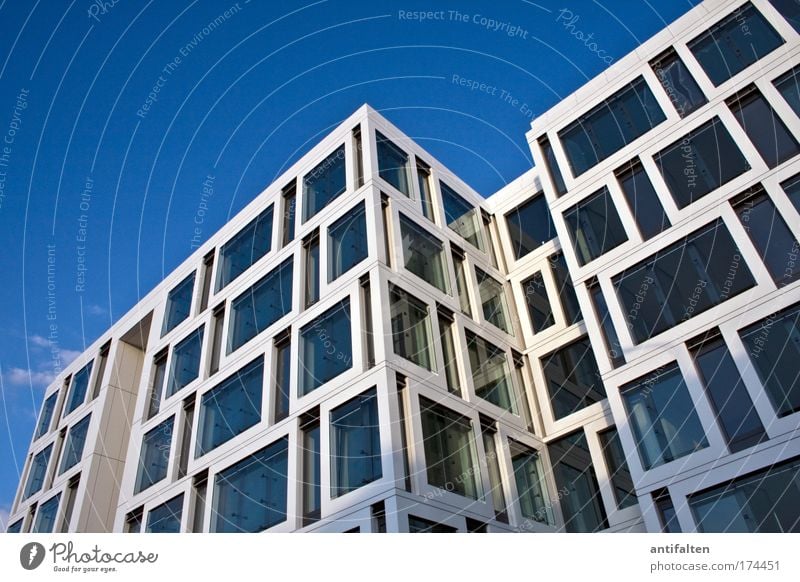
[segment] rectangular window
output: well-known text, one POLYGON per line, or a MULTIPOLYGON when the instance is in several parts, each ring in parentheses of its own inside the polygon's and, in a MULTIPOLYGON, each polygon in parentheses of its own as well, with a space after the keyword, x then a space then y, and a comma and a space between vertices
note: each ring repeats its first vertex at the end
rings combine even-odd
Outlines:
POLYGON ((59 505, 61 495, 57 494, 46 501, 39 506, 31 533, 51 533, 54 531, 59 505))
POLYGON ((678 54, 672 46, 667 51, 652 61, 650 64, 673 105, 682 119, 707 103, 707 99, 678 54))
POLYGON ((160 409, 160 405, 163 393, 166 377, 168 352, 166 348, 163 351, 155 356, 153 364, 153 380, 151 389, 149 394, 148 407, 145 420, 152 418, 160 409))
POLYGON ((485 417, 481 417, 481 431, 486 457, 486 462, 490 480, 492 502, 495 515, 495 519, 504 523, 508 523, 508 517, 501 470, 499 465, 496 441, 496 429, 492 420, 485 417))
POLYGON ((582 319, 582 315, 575 291, 563 253, 559 252, 549 258, 549 263, 558 291, 560 301, 566 323, 568 326, 576 323, 582 319))
MULTIPOLYGON (((774 85, 795 113, 800 117, 800 67, 795 67, 774 81, 774 85)), ((794 0, 789 0, 793 2, 794 0)))
POLYGON ((68 480, 65 499, 63 516, 59 530, 60 533, 65 533, 69 532, 74 506, 77 496, 77 492, 80 482, 80 473, 79 473, 68 480))
POLYGON ((320 449, 321 445, 320 434, 319 412, 316 408, 316 414, 307 415, 301 420, 300 435, 302 442, 302 499, 303 527, 321 519, 321 478, 320 474, 321 468, 320 449))
POLYGON ((791 284, 800 278, 800 269, 795 268, 797 264, 797 257, 800 252, 800 246, 772 201, 760 185, 755 190, 747 193, 742 197, 732 201, 732 205, 749 237, 753 243, 777 287, 781 288, 791 284))
POLYGON ((211 521, 211 531, 219 533, 259 532, 286 520, 288 484, 287 474, 288 466, 288 437, 285 437, 220 472, 216 476, 211 521))
POLYGON ((195 272, 193 272, 169 292, 167 299, 164 318, 161 335, 162 337, 187 318, 190 314, 195 280, 195 272))
POLYGON ((342 145, 319 164, 303 178, 303 222, 306 222, 329 204, 346 191, 346 177, 345 146, 342 145))
POLYGON ((504 286, 482 270, 476 267, 475 270, 484 319, 499 329, 510 335, 514 335, 509 316, 509 309, 505 292, 504 286))
POLYGON ((800 494, 800 458, 764 469, 690 496, 688 501, 697 523, 697 528, 699 532, 732 533, 800 533, 800 506, 797 501, 800 494))
POLYGON ((427 468, 427 480, 430 485, 473 499, 479 499, 480 491, 477 477, 480 473, 476 461, 475 448, 471 420, 429 400, 420 396, 421 419, 425 459, 427 468))
POLYGON ((172 354, 166 397, 170 397, 192 382, 199 376, 200 362, 204 332, 204 324, 175 345, 172 354))
POLYGON ((440 181, 440 187, 445 216, 445 221, 448 227, 459 235, 477 249, 483 251, 485 247, 482 232, 482 223, 478 210, 446 184, 440 181))
POLYGON ((194 504, 192 512, 192 519, 191 532, 196 533, 200 533, 204 532, 204 521, 208 483, 208 470, 194 476, 192 480, 192 495, 194 500, 194 504))
POLYGON ((662 533, 682 533, 682 532, 671 497, 667 489, 655 490, 652 495, 661 526, 662 533))
POLYGON ((60 392, 56 391, 45 399, 45 400, 40 413, 34 438, 37 439, 48 433, 57 401, 59 393, 60 392))
POLYGON ((799 34, 800 32, 800 4, 795 0, 770 0, 770 2, 774 7, 789 23, 799 34))
POLYGON ((355 162, 355 180, 356 188, 361 188, 364 184, 363 150, 363 143, 360 124, 352 129, 352 134, 355 162))
POLYGON ((605 390, 588 337, 583 337, 561 348, 542 358, 541 362, 555 419, 559 420, 569 415, 606 398, 605 390))
POLYGON ((42 489, 47 474, 47 470, 53 447, 52 443, 34 456, 31 461, 27 480, 23 496, 23 499, 27 499, 42 489))
POLYGON ((483 231, 486 237, 487 252, 489 253, 491 266, 496 269, 500 269, 497 254, 495 248, 495 240, 496 236, 495 229, 491 215, 481 208, 481 216, 483 223, 483 231))
POLYGON ((154 484, 166 478, 170 455, 174 420, 174 416, 172 416, 143 435, 134 493, 140 493, 154 484))
POLYGON ((553 148, 547 137, 542 137, 538 140, 542 151, 546 168, 555 188, 557 197, 561 196, 567 192, 563 177, 558 165, 553 148))
POLYGON ((548 446, 556 484, 560 496, 566 531, 572 533, 581 533, 594 532, 608 528, 608 524, 592 460, 584 432, 581 430, 551 443, 548 446))
POLYGON ((800 410, 800 375, 798 365, 800 361, 800 306, 796 305, 775 314, 740 331, 740 337, 747 348, 749 358, 779 417, 783 417, 800 410))
POLYGON ((647 174, 640 161, 636 159, 632 164, 617 172, 616 176, 643 239, 647 240, 669 228, 671 223, 647 174))
POLYGON ((141 530, 143 522, 143 506, 125 515, 124 533, 141 533, 141 530))
POLYGON ((731 99, 726 102, 736 118, 768 166, 773 168, 800 153, 800 145, 781 119, 756 87, 751 85, 731 99))
POLYGON ((785 42, 764 17, 749 1, 715 24, 708 30, 686 44, 714 85, 718 86, 774 50, 785 42))
POLYGON ((7 527, 6 533, 12 534, 18 534, 22 532, 23 519, 20 519, 15 522, 11 524, 7 527))
POLYGON ((259 423, 261 419, 261 413, 264 367, 263 357, 259 357, 202 395, 199 414, 197 444, 195 455, 196 459, 259 423))
POLYGON ((646 471, 707 447, 708 442, 689 393, 677 364, 657 369, 654 373, 630 383, 620 388, 642 464, 646 471))
POLYGON ((229 346, 228 353, 234 351, 265 330, 292 310, 292 293, 293 259, 290 258, 263 277, 247 290, 231 302, 231 320, 229 324, 229 346))
POLYGON ((574 176, 579 176, 667 119, 642 76, 623 88, 559 132, 558 136, 562 142, 574 176))
POLYGON ((655 155, 654 159, 678 207, 683 208, 696 201, 728 182, 749 170, 750 166, 718 116, 710 120, 655 155))
POLYGON ((462 312, 469 317, 472 317, 472 312, 469 294, 469 285, 467 279, 467 269, 465 260, 465 256, 462 250, 451 245, 451 251, 456 278, 456 286, 460 307, 462 312))
POLYGON ((610 428, 598 434, 611 484, 618 509, 624 509, 638 503, 632 479, 628 467, 624 451, 620 442, 616 428, 610 428))
POLYGON ((282 193, 283 205, 282 228, 282 246, 284 247, 294 240, 295 235, 296 205, 296 180, 293 180, 290 184, 283 188, 282 193))
POLYGON ((417 173, 418 185, 423 215, 432 222, 435 222, 435 217, 433 193, 431 187, 431 175, 430 168, 420 160, 417 160, 417 173))
POLYGON ((615 368, 625 364, 625 359, 624 354, 617 334, 610 315, 605 297, 596 278, 586 284, 603 337, 610 363, 615 368))
POLYGON ((97 368, 94 380, 94 385, 91 397, 92 400, 96 399, 104 385, 103 384, 106 366, 111 346, 111 340, 108 340, 100 349, 96 360, 97 364, 97 368))
POLYGON ((225 310, 225 304, 223 303, 214 309, 212 323, 213 333, 211 351, 209 362, 209 375, 215 374, 219 369, 221 355, 225 310))
POLYGON ((537 271, 533 276, 522 282, 522 288, 529 315, 534 333, 538 333, 552 326, 555 322, 551 305, 547 293, 542 273, 537 271))
POLYGON ((374 339, 371 290, 369 274, 365 274, 359 280, 360 298, 362 309, 362 319, 361 323, 364 369, 367 370, 375 366, 375 354, 374 339))
POLYGON ((368 257, 369 252, 366 222, 365 205, 362 201, 360 204, 348 211, 328 228, 328 282, 333 281, 368 257))
POLYGON ((215 251, 213 250, 203 258, 201 298, 200 299, 199 313, 203 312, 208 306, 209 299, 211 294, 211 287, 214 265, 215 251))
POLYGON ((509 438, 509 447, 517 493, 517 497, 521 513, 524 518, 547 524, 552 524, 553 520, 549 501, 546 492, 546 487, 540 455, 537 451, 509 438))
POLYGON ((331 497, 338 497, 381 478, 382 473, 378 407, 376 388, 373 388, 340 406, 330 411, 331 449, 331 497))
POLYGON ((383 193, 381 193, 381 221, 384 246, 385 263, 389 268, 393 268, 394 263, 392 254, 393 246, 393 232, 392 223, 393 221, 392 210, 389 198, 383 193))
POLYGON ((290 329, 276 337, 274 350, 275 374, 275 399, 274 422, 277 423, 289 416, 290 407, 290 373, 292 361, 291 356, 291 331, 290 329))
POLYGON ((449 293, 448 273, 443 242, 405 216, 401 212, 399 216, 403 256, 405 268, 428 283, 432 285, 444 293, 449 293))
POLYGON ((510 376, 506 352, 467 330, 466 334, 469 357, 475 393, 479 397, 514 414, 518 413, 514 389, 510 376))
POLYGON ((271 250, 273 214, 273 205, 271 205, 242 229, 220 248, 220 263, 217 275, 216 290, 219 291, 243 273, 271 250))
POLYGON ((643 342, 695 316, 752 287, 755 282, 734 241, 720 218, 611 278, 634 343, 643 342))
POLYGON ((428 370, 434 370, 432 343, 431 323, 428 305, 400 288, 390 284, 389 295, 394 352, 399 356, 408 360, 428 370))
POLYGON ((300 374, 302 378, 300 396, 307 394, 353 367, 352 366, 352 338, 350 301, 348 297, 305 326, 300 331, 300 374))
POLYGON ((448 391, 461 397, 461 389, 459 376, 458 355, 458 350, 456 346, 456 330, 452 313, 441 307, 438 311, 438 316, 439 332, 444 361, 443 366, 446 384, 448 391))
POLYGON ((181 525, 184 495, 181 494, 168 501, 152 509, 148 514, 146 533, 180 533, 181 529, 181 525))
POLYGON ((785 192, 787 196, 799 213, 800 211, 800 173, 781 183, 781 187, 785 192))
POLYGON ((396 395, 399 417, 399 429, 401 437, 401 450, 403 465, 404 490, 408 492, 412 491, 410 464, 407 427, 408 408, 405 394, 408 392, 408 379, 403 375, 399 373, 395 373, 396 395))
POLYGON ((691 348, 699 376, 705 387, 707 395, 714 409, 716 420, 720 425, 731 452, 737 452, 756 444, 766 437, 764 428, 732 357, 722 337, 716 334, 691 348))
POLYGON ((556 233, 551 217, 550 211, 543 193, 539 192, 530 199, 505 215, 515 259, 519 259, 556 237, 556 233))
POLYGON ((307 308, 314 304, 319 300, 320 292, 320 249, 319 234, 316 230, 303 241, 304 267, 305 278, 304 287, 304 307, 307 308))
POLYGON ((188 473, 189 460, 191 453, 191 445, 196 399, 197 394, 195 393, 185 399, 182 404, 182 413, 180 439, 177 464, 178 468, 177 475, 178 480, 184 478, 188 473))
POLYGON ((378 165, 379 167, 379 176, 405 195, 411 197, 409 156, 381 133, 376 131, 378 165))
POLYGON ((447 525, 411 515, 408 516, 409 529, 409 533, 453 533, 458 532, 456 528, 447 525))
POLYGON ((68 402, 66 408, 63 414, 64 418, 84 403, 85 401, 92 369, 93 362, 91 360, 87 365, 82 368, 73 376, 71 381, 68 402))
POLYGON ((62 474, 80 462, 83 456, 83 452, 88 431, 91 415, 87 415, 70 428, 68 436, 61 460, 59 475, 62 474))
POLYGON ((627 241, 627 236, 607 187, 602 189, 586 198, 564 213, 564 219, 574 245, 579 264, 584 265, 597 258, 614 248, 627 241))

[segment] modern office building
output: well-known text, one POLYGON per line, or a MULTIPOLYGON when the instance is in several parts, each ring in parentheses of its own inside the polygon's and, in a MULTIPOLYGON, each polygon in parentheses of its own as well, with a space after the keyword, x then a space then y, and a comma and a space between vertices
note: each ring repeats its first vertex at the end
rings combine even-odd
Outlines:
POLYGON ((536 120, 527 136, 536 166, 485 200, 367 105, 362 107, 270 186, 104 334, 48 388, 10 519, 11 531, 225 532, 286 531, 371 532, 800 531, 800 136, 800 8, 792 0, 705 1, 536 120))

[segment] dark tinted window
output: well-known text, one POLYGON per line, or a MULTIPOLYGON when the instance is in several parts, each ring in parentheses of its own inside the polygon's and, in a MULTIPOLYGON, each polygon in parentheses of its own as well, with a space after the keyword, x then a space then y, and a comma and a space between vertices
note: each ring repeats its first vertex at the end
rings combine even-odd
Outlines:
POLYGON ((584 265, 626 241, 627 237, 608 189, 604 186, 601 190, 585 199, 564 213, 564 219, 569 230, 579 263, 584 265))
POLYGON ((791 107, 796 114, 800 116, 800 67, 795 67, 774 81, 774 84, 783 97, 791 107))
POLYGON ((268 253, 271 248, 273 213, 273 206, 271 205, 240 231, 229 241, 220 248, 220 259, 216 287, 218 291, 224 287, 239 276, 263 256, 268 253))
POLYGON ((705 104, 707 100, 703 93, 679 56, 671 47, 668 52, 662 55, 652 62, 651 66, 678 113, 682 118, 687 116, 705 104))
POLYGON ((546 242, 554 238, 556 234, 547 203, 543 194, 539 193, 523 204, 506 214, 506 218, 515 258, 518 259, 531 252, 546 242))
POLYGON ((646 240, 672 226, 659 199, 650 179, 638 159, 637 162, 625 168, 617 173, 617 177, 628 204, 633 214, 643 239, 646 240))
POLYGON ((729 106, 762 157, 770 168, 774 167, 796 155, 800 150, 800 145, 758 90, 752 86, 746 93, 733 101, 729 101, 729 106))
POLYGON ((606 395, 589 339, 584 337, 542 358, 542 365, 555 419, 560 419, 585 407, 605 399, 606 395))

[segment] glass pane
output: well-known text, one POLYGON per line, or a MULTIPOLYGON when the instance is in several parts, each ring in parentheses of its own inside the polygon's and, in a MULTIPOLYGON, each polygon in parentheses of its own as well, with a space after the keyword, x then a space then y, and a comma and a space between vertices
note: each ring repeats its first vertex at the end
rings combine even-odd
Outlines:
POLYGON ((503 285, 499 282, 480 269, 476 267, 476 275, 484 319, 499 329, 510 335, 513 335, 513 331, 509 317, 509 310, 503 285))
POLYGON ((328 230, 328 264, 329 270, 328 279, 329 283, 334 280, 363 260, 368 257, 368 245, 366 229, 365 206, 362 202, 361 204, 347 212, 344 216, 331 225, 328 230))
POLYGON ((382 477, 377 391, 373 388, 331 411, 330 415, 331 431, 331 497, 338 497, 376 480, 382 477))
POLYGON ((166 378, 167 353, 165 352, 163 355, 157 356, 154 362, 153 383, 150 393, 150 397, 148 403, 148 411, 145 419, 152 418, 159 411, 166 378))
POLYGON ((74 466, 79 463, 83 456, 83 451, 88 431, 91 415, 87 415, 71 427, 69 431, 62 458, 59 474, 63 473, 74 466))
POLYGON ((602 447, 605 460, 618 508, 623 509, 636 504, 637 500, 635 491, 623 449, 615 427, 598 434, 599 440, 602 447))
POLYGON ((345 148, 344 144, 303 177, 303 190, 304 194, 303 205, 303 222, 307 221, 340 195, 346 191, 346 177, 345 148))
POLYGON ((444 293, 449 293, 448 276, 443 243, 437 238, 419 226, 402 214, 400 214, 400 228, 405 268, 444 293))
POLYGON ((607 187, 603 187, 600 191, 592 195, 564 213, 564 219, 569 230, 580 265, 584 265, 626 241, 627 237, 607 187))
POLYGON ((796 0, 770 0, 770 2, 792 26, 800 34, 800 3, 796 0))
POLYGON ((196 452, 194 457, 199 457, 224 443, 261 421, 261 413, 263 382, 263 357, 259 357, 233 375, 227 378, 215 387, 202 395, 200 409, 196 452))
POLYGON ((427 305, 396 286, 390 285, 389 292, 394 353, 428 370, 434 370, 433 355, 431 343, 430 319, 427 305))
POLYGON ((688 43, 688 46, 714 85, 719 85, 772 51, 785 42, 757 9, 749 2, 688 43))
POLYGON ((38 439, 49 431, 49 429, 57 400, 59 392, 57 391, 50 395, 44 402, 39 418, 34 438, 38 439))
POLYGON ((544 195, 540 192, 523 204, 505 215, 514 254, 516 259, 523 257, 545 243, 555 238, 556 234, 552 221, 550 212, 544 195))
POLYGON ((477 396, 497 406, 515 414, 517 413, 517 405, 514 390, 509 371, 506 352, 470 332, 467 332, 467 344, 475 392, 477 396))
POLYGON ((796 209, 800 212, 800 175, 796 175, 781 184, 781 186, 796 209))
POLYGON ((304 520, 304 526, 320 518, 321 504, 320 457, 320 426, 316 425, 302 429, 303 445, 302 457, 303 461, 303 473, 302 480, 303 496, 302 500, 304 520))
POLYGON ((549 261, 558 291, 562 309, 563 310, 567 325, 572 325, 583 319, 582 315, 563 253, 558 253, 549 258, 549 261))
POLYGON ((456 277, 456 285, 460 308, 463 313, 472 318, 472 312, 468 289, 467 275, 465 261, 463 257, 457 256, 454 252, 453 256, 454 266, 456 277))
POLYGON ((707 99, 675 50, 671 49, 665 56, 652 63, 652 67, 661 84, 681 118, 685 117, 705 104, 707 99))
POLYGON ((547 293, 542 273, 538 271, 530 278, 522 282, 522 287, 529 315, 534 332, 538 333, 555 324, 552 308, 547 293))
POLYGON ((174 415, 146 433, 143 438, 134 493, 139 493, 166 477, 169 463, 174 419, 174 415))
POLYGON ((655 502, 661 523, 663 533, 682 533, 675 509, 671 499, 667 493, 666 497, 659 497, 655 502))
POLYGON ((69 399, 63 415, 65 417, 85 402, 93 361, 88 364, 78 371, 72 378, 70 386, 69 399))
POLYGON ((276 353, 275 362, 276 370, 275 389, 276 393, 275 412, 275 422, 279 422, 288 416, 290 407, 290 372, 292 360, 291 359, 291 345, 288 340, 276 346, 276 353))
POLYGON ((452 321, 443 317, 439 317, 439 324, 440 338, 443 353, 445 378, 447 387, 449 392, 459 395, 461 394, 458 365, 457 351, 454 334, 456 330, 452 321))
POLYGON ((341 302, 301 329, 300 336, 300 375, 302 379, 300 395, 307 394, 352 367, 352 348, 350 303, 349 298, 341 302))
POLYGON ((294 239, 295 235, 296 197, 296 188, 293 181, 291 186, 285 189, 283 196, 283 233, 282 246, 285 246, 294 239))
POLYGON ((6 531, 6 533, 21 533, 23 523, 23 519, 21 519, 9 525, 6 531))
POLYGON ((60 496, 59 493, 42 504, 37 511, 35 522, 31 531, 33 533, 53 533, 59 506, 60 496))
MULTIPOLYGON (((775 86, 796 114, 800 116, 800 67, 795 67, 780 77, 774 82, 775 86)), ((789 1, 794 2, 794 0, 789 1)))
POLYGON ((555 420, 563 418, 590 405, 604 400, 606 396, 604 387, 588 337, 584 337, 542 358, 542 364, 555 420))
POLYGON ((766 100, 758 90, 753 89, 748 95, 730 105, 731 110, 769 167, 773 168, 796 155, 800 150, 800 145, 766 100))
POLYGON ((231 306, 231 313, 232 319, 229 325, 230 329, 229 352, 234 351, 279 320, 292 310, 292 293, 293 259, 289 258, 278 267, 263 277, 250 288, 232 301, 231 306))
POLYGON ((650 469, 707 447, 708 443, 693 403, 677 365, 673 365, 664 370, 658 370, 650 376, 631 383, 621 388, 622 394, 641 460, 645 469, 650 469))
POLYGON ((456 528, 440 523, 410 515, 408 516, 409 528, 409 533, 453 533, 458 532, 456 528))
POLYGON ((165 313, 161 336, 172 330, 189 316, 190 312, 194 288, 195 272, 190 275, 169 292, 165 309, 165 313))
POLYGON ((590 295, 594 308, 603 336, 610 362, 615 368, 625 363, 625 359, 624 354, 608 309, 607 302, 599 284, 595 284, 589 288, 590 295))
POLYGON ((315 235, 312 239, 307 241, 304 245, 305 263, 305 297, 304 304, 307 308, 319 300, 320 286, 320 247, 318 237, 315 235))
POLYGON ((220 248, 220 263, 217 278, 217 292, 243 273, 251 266, 270 251, 271 247, 273 215, 273 205, 271 205, 240 231, 229 241, 220 248))
POLYGON ((449 228, 458 234, 477 249, 484 251, 484 245, 481 220, 477 209, 444 183, 440 183, 446 222, 449 228))
POLYGON ((34 456, 31 462, 28 476, 23 496, 23 499, 27 499, 32 495, 40 491, 43 486, 52 449, 52 443, 34 456))
POLYGON ((541 461, 538 452, 515 441, 509 439, 509 445, 520 510, 523 517, 528 519, 547 524, 553 523, 551 510, 547 495, 541 461))
POLYGON ((204 324, 175 346, 173 350, 166 396, 168 398, 186 386, 198 377, 204 330, 204 324))
POLYGON ((221 533, 244 532, 259 532, 286 520, 288 483, 287 479, 288 459, 288 436, 272 444, 217 474, 212 508, 211 531, 221 533))
POLYGON ((146 533, 180 533, 183 504, 183 493, 167 502, 154 508, 149 512, 147 522, 146 533))
POLYGON ((382 134, 376 131, 378 164, 380 177, 405 195, 410 197, 411 193, 409 183, 410 170, 409 165, 409 156, 382 134))
POLYGON ((637 163, 632 167, 619 175, 618 180, 644 240, 651 238, 672 226, 665 212, 657 194, 647 174, 641 164, 637 163))
POLYGON ((565 194, 567 190, 564 181, 563 177, 558 165, 552 146, 547 138, 541 138, 539 142, 543 152, 545 164, 555 187, 557 196, 565 194))
POLYGON ((487 457, 486 461, 490 479, 491 490, 491 494, 495 516, 498 520, 508 523, 507 511, 503 486, 502 474, 500 469, 495 441, 495 434, 484 429, 482 434, 485 452, 487 457))
POLYGON ((435 222, 434 204, 433 195, 431 188, 431 182, 430 169, 419 164, 417 166, 418 185, 420 193, 423 215, 430 221, 435 222))

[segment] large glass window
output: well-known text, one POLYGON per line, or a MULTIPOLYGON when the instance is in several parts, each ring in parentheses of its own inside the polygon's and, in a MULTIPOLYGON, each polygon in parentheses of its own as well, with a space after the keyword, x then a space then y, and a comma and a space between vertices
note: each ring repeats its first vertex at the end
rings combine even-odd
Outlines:
POLYGON ((642 463, 645 469, 651 469, 709 446, 704 431, 697 415, 696 410, 677 364, 673 364, 657 370, 652 374, 621 387, 622 396, 642 463))
POLYGON ((227 378, 211 390, 203 394, 200 405, 197 445, 195 456, 199 457, 224 443, 261 421, 261 412, 263 381, 263 357, 259 357, 233 375, 227 378))
POLYGON ((591 195, 564 213, 564 218, 572 239, 580 265, 584 265, 626 241, 627 237, 607 187, 603 187, 601 190, 591 195))
POLYGON ((800 460, 795 459, 789 462, 778 465, 744 476, 689 497, 689 504, 693 512, 700 532, 728 533, 800 533, 800 460))
POLYGON ((621 89, 558 133, 563 145, 574 175, 578 176, 618 151, 666 119, 664 114, 643 77, 639 77, 634 81, 621 89))
POLYGON ((39 417, 35 434, 35 440, 46 434, 49 430, 59 393, 57 390, 45 400, 39 417))
POLYGON ((431 324, 428 306, 402 289, 390 284, 389 292, 393 342, 393 349, 396 354, 428 370, 434 370, 434 359, 431 338, 431 324))
POLYGON ((170 397, 186 386, 198 377, 204 331, 204 324, 175 346, 173 350, 166 396, 170 397))
POLYGON ((411 196, 410 183, 410 175, 409 156, 380 132, 376 132, 378 165, 380 177, 401 192, 407 196, 411 196))
POLYGON ((216 478, 211 520, 211 531, 221 533, 246 532, 259 532, 286 520, 288 483, 287 475, 288 465, 288 436, 278 441, 251 455, 217 474, 216 478))
POLYGON ((195 279, 195 272, 193 272, 169 292, 167 299, 164 318, 161 335, 163 336, 174 328, 188 317, 190 313, 195 279))
POLYGON ((134 492, 138 493, 167 477, 166 476, 169 463, 174 421, 174 415, 149 431, 143 436, 134 492))
POLYGON ((534 332, 538 333, 552 326, 555 322, 551 305, 547 293, 542 273, 537 271, 533 276, 522 282, 522 287, 529 315, 534 332))
POLYGON ((769 167, 773 168, 800 153, 800 145, 784 123, 760 92, 753 85, 727 102, 733 113, 760 154, 769 167))
POLYGON ((36 518, 31 533, 52 533, 54 530, 61 495, 57 494, 41 504, 36 514, 36 518))
POLYGON ((289 258, 275 269, 267 274, 246 291, 232 301, 229 344, 229 352, 236 350, 292 310, 292 291, 293 259, 289 258))
POLYGON ((446 222, 449 228, 458 234, 477 249, 484 250, 484 243, 482 231, 482 222, 477 209, 444 183, 440 181, 440 186, 446 222))
MULTIPOLYGON (((795 113, 800 116, 800 67, 795 67, 774 81, 774 84, 783 97, 787 102, 795 113)), ((796 0, 790 0, 792 3, 796 0)))
POLYGON ((147 522, 146 533, 180 533, 181 525, 184 495, 181 494, 162 504, 149 511, 147 522))
POLYGON ((510 335, 514 334, 509 317, 509 310, 506 297, 505 290, 502 284, 486 273, 482 270, 476 267, 476 275, 484 319, 499 329, 510 335))
POLYGON ((783 44, 785 42, 764 17, 752 4, 748 2, 718 22, 708 30, 688 43, 688 47, 700 64, 714 85, 718 86, 783 44))
POLYGON ((651 67, 681 118, 685 117, 701 107, 708 101, 682 60, 672 46, 668 51, 658 57, 651 63, 651 67))
POLYGON ((617 173, 617 178, 636 222, 643 239, 648 240, 671 226, 670 220, 667 216, 650 179, 638 160, 617 173))
POLYGON ((537 451, 509 438, 509 446, 520 511, 523 517, 539 522, 549 524, 553 523, 551 508, 548 497, 541 460, 537 451))
POLYGON ((331 446, 331 497, 338 497, 376 480, 382 476, 381 451, 377 394, 374 387, 330 412, 331 446))
POLYGON ((566 532, 577 533, 594 532, 607 528, 608 524, 592 460, 584 434, 582 430, 552 442, 548 446, 555 479, 561 498, 561 503, 566 532))
POLYGON ((529 200, 505 215, 515 259, 519 259, 557 236, 552 221, 550 211, 543 193, 539 192, 529 200))
POLYGON ((328 228, 328 283, 334 280, 363 260, 368 256, 368 244, 366 226, 365 206, 363 202, 351 209, 328 228))
POLYGON ((748 356, 780 418, 800 410, 800 334, 800 306, 794 306, 775 314, 740 331, 741 338, 748 350, 748 356))
POLYGON ((62 457, 59 474, 62 474, 80 462, 82 458, 90 421, 92 415, 88 415, 70 427, 62 457))
POLYGON ((216 286, 218 291, 242 274, 251 266, 270 251, 271 247, 273 216, 273 205, 270 206, 260 214, 220 248, 220 258, 216 286))
POLYGON ((400 227, 405 268, 444 293, 449 293, 448 274, 443 243, 437 238, 400 213, 400 227))
POLYGON ((717 116, 655 155, 654 159, 678 207, 682 209, 750 169, 749 165, 731 136, 717 116))
POLYGON ((733 205, 741 222, 765 264, 777 287, 783 287, 792 283, 800 278, 800 268, 797 268, 800 251, 800 246, 780 214, 769 196, 759 187, 757 193, 733 205))
POLYGON ((588 337, 584 337, 542 358, 542 366, 546 380, 554 417, 558 420, 606 398, 605 390, 588 337))
POLYGON ((352 336, 349 298, 347 298, 302 328, 300 332, 300 358, 301 396, 309 393, 352 367, 352 336))
POLYGON ((83 404, 86 399, 89 381, 92 369, 93 362, 90 362, 78 371, 72 378, 70 385, 70 390, 67 405, 62 416, 66 416, 83 404))
POLYGON ((722 220, 718 219, 612 278, 612 283, 616 291, 634 342, 642 342, 707 310, 753 286, 754 280, 731 236, 722 220))
POLYGON ((693 351, 694 358, 699 374, 715 412, 715 416, 721 427, 729 447, 733 453, 759 443, 765 436, 765 431, 751 399, 723 339, 719 336, 703 343, 693 351))
POLYGON ((624 451, 621 445, 616 428, 611 428, 598 434, 610 480, 618 508, 622 509, 636 504, 637 500, 633 483, 628 467, 624 451))
POLYGON ((582 315, 575 291, 563 253, 559 252, 549 258, 549 262, 557 288, 561 305, 567 325, 573 325, 582 319, 582 315))
POLYGON ((625 363, 625 357, 617 333, 610 315, 605 297, 600 286, 596 279, 587 284, 588 289, 592 303, 603 337, 609 359, 613 367, 617 367, 625 363))
POLYGON ((517 406, 514 389, 509 371, 506 352, 488 342, 482 338, 468 331, 467 336, 467 345, 475 392, 477 396, 501 408, 517 414, 517 406))
POLYGON ((346 177, 345 146, 342 145, 319 164, 303 178, 303 222, 310 219, 346 190, 346 177))
POLYGON ((478 477, 480 473, 476 462, 475 447, 471 423, 469 419, 420 396, 421 418, 425 459, 427 468, 427 480, 429 484, 466 497, 477 499, 480 494, 478 477))
POLYGON ((23 499, 26 499, 41 490, 44 484, 48 465, 53 446, 52 443, 34 456, 30 464, 29 473, 24 490, 23 499))

